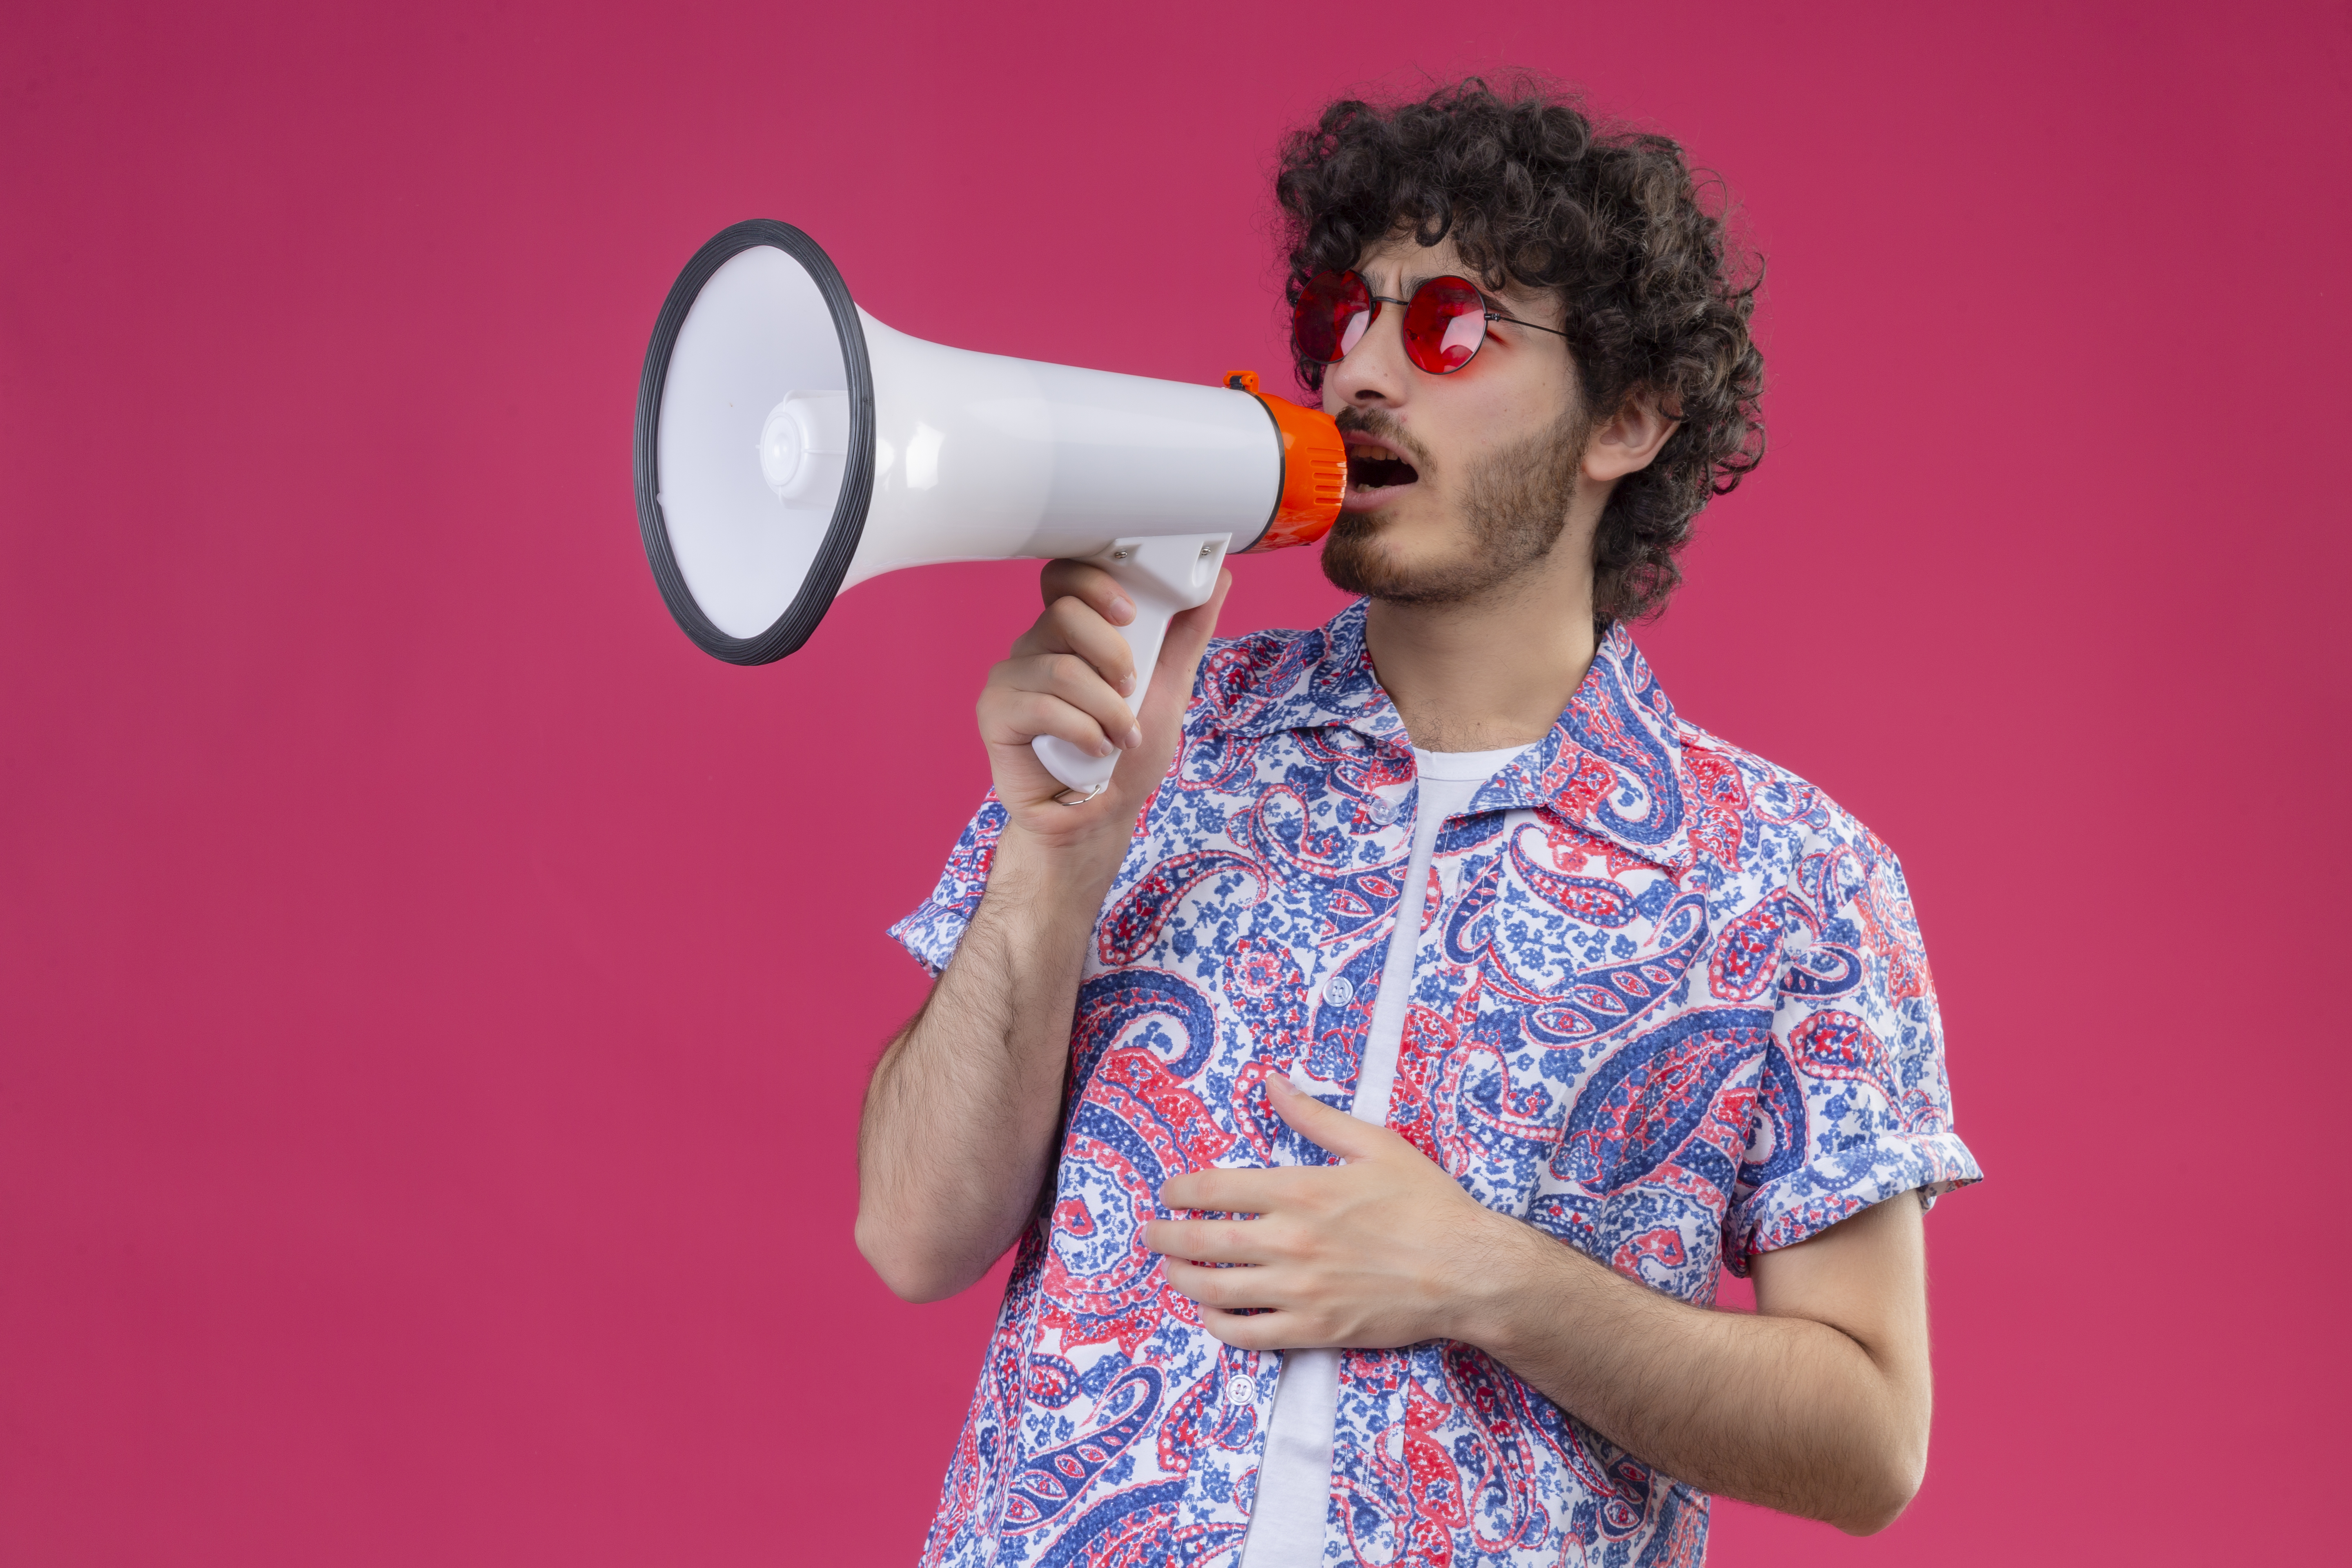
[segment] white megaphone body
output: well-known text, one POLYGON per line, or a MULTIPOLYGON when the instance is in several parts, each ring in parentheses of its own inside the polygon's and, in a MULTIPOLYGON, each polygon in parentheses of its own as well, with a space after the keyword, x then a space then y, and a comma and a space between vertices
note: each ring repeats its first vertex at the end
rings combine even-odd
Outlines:
MULTIPOLYGON (((666 603, 683 631, 708 653, 737 664, 768 663, 799 648, 839 592, 885 572, 925 563, 1028 557, 1093 560, 1118 579, 1139 608, 1124 634, 1135 655, 1139 706, 1171 616, 1207 600, 1225 555, 1312 542, 1337 519, 1345 482, 1345 447, 1329 416, 1256 392, 1255 375, 1235 372, 1222 387, 1197 385, 957 350, 899 334, 857 309, 830 259, 799 229, 765 220, 733 225, 699 249, 671 289, 648 348, 635 415, 635 494, 646 548, 666 603)), ((1116 762, 1045 736, 1033 742, 1043 764, 1066 785, 1088 793, 1106 784, 1116 762)))

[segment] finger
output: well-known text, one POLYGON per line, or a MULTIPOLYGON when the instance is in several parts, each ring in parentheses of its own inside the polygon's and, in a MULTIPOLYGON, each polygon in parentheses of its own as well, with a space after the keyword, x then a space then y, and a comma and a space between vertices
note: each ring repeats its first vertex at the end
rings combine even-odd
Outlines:
POLYGON ((1040 735, 1051 735, 1062 739, 1089 756, 1108 757, 1118 750, 1093 716, 1050 694, 992 686, 983 695, 977 710, 982 740, 992 746, 1023 747, 1040 735))
POLYGON ((1135 615, 1135 604, 1109 571, 1094 563, 1072 560, 1050 561, 1041 572, 1040 586, 1043 598, 1049 605, 1067 595, 1088 605, 1111 626, 1127 626, 1135 615))
POLYGON ((1373 1158, 1391 1152, 1401 1141, 1394 1133, 1331 1107, 1298 1088, 1285 1077, 1270 1077, 1265 1080, 1272 1107, 1289 1126, 1322 1148, 1346 1160, 1373 1158))
POLYGON ((1202 1327, 1221 1342, 1244 1350, 1269 1351, 1294 1348, 1312 1342, 1302 1336, 1292 1314, 1280 1310, 1244 1314, 1202 1305, 1195 1310, 1202 1327))
POLYGON ((1092 719, 1104 735, 1118 745, 1131 747, 1141 741, 1132 708, 1086 659, 1073 653, 1038 655, 1005 660, 992 672, 992 679, 1014 691, 1040 694, 1059 700, 1092 719))
POLYGON ((1162 1266, 1170 1287, 1199 1305, 1226 1310, 1264 1310, 1277 1306, 1276 1283, 1265 1277, 1269 1271, 1257 1268, 1217 1268, 1171 1257, 1164 1259, 1162 1266))
POLYGON ((1162 1205, 1171 1209, 1263 1215, 1277 1205, 1284 1192, 1296 1180, 1297 1171, 1212 1169, 1181 1173, 1163 1184, 1159 1195, 1162 1205))
POLYGON ((1283 1250, 1278 1245, 1280 1238, 1270 1231, 1268 1221, 1179 1220, 1153 1220, 1144 1226, 1143 1239, 1147 1249, 1178 1259, 1204 1263, 1263 1264, 1272 1261, 1283 1250))
POLYGON ((1091 605, 1073 595, 1066 595, 1050 603, 1033 626, 1011 647, 1013 658, 1037 654, 1073 653, 1085 659, 1122 698, 1131 694, 1136 684, 1134 654, 1125 637, 1091 605))

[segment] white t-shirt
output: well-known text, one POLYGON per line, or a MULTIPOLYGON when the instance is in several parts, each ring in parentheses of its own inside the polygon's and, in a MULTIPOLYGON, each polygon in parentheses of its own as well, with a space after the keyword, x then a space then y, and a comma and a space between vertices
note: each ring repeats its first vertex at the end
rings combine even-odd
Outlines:
MULTIPOLYGON (((1256 1499, 1239 1568, 1320 1568, 1327 1516, 1337 1395, 1338 1351, 1328 1349, 1287 1351, 1271 1412, 1256 1499)), ((1422 909, 1436 837, 1448 816, 1465 809, 1485 784, 1528 749, 1517 747, 1487 752, 1440 753, 1414 749, 1419 787, 1412 849, 1370 1024, 1350 1113, 1375 1125, 1385 1122, 1410 994, 1422 909)))

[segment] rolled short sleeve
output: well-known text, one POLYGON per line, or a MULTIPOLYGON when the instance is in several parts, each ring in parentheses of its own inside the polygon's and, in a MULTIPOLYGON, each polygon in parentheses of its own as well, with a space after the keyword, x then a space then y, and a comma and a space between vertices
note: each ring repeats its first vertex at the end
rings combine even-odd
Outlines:
POLYGON ((951 959, 985 890, 997 842, 1009 816, 992 789, 961 835, 930 896, 908 914, 887 929, 889 932, 935 979, 951 959))
POLYGON ((1726 1263, 1744 1276, 1751 1255, 1799 1243, 1871 1205, 1914 1189, 1933 1196, 1982 1178, 1975 1159, 1954 1131, 1940 1017, 1933 982, 1901 866, 1882 843, 1854 824, 1851 838, 1836 834, 1825 852, 1806 857, 1776 984, 1772 1033, 1724 1238, 1726 1263))

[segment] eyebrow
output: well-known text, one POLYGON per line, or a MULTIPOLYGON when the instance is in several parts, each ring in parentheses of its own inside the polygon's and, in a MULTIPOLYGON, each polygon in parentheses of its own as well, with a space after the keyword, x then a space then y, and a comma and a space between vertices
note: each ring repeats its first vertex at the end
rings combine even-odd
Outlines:
POLYGON ((1475 279, 1470 279, 1460 273, 1439 272, 1435 273, 1408 275, 1401 279, 1401 295, 1409 300, 1421 286, 1439 277, 1464 277, 1476 290, 1488 310, 1511 309, 1510 302, 1487 290, 1475 279))

